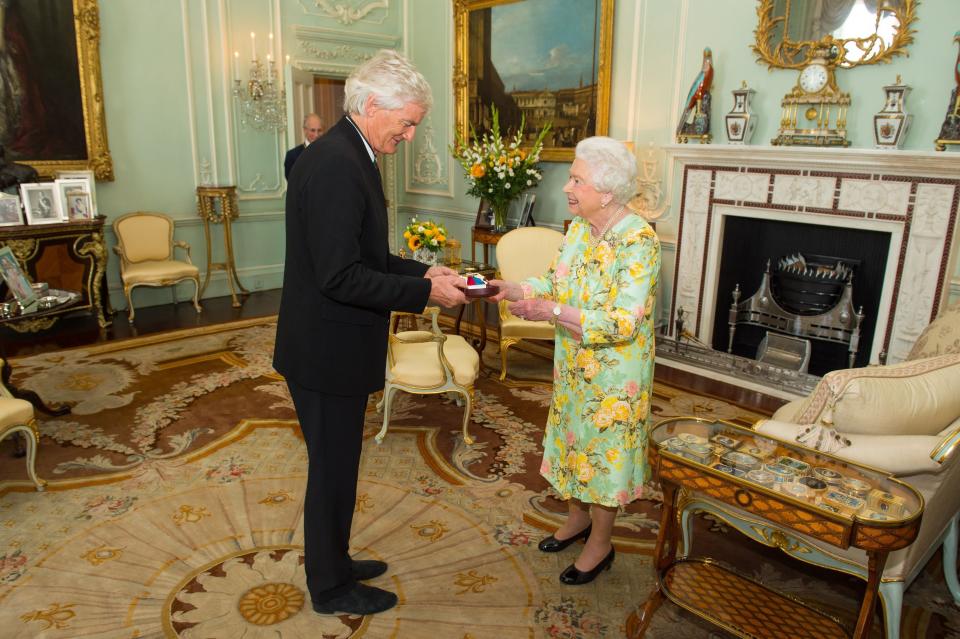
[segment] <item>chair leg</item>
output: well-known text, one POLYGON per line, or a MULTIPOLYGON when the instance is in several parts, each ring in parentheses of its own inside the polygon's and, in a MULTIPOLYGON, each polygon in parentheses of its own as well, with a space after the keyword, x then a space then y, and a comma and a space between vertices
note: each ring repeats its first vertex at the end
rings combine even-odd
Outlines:
POLYGON ((509 348, 514 342, 510 340, 501 340, 500 343, 501 365, 501 372, 499 378, 500 381, 504 381, 507 373, 507 352, 509 348))
POLYGON ((466 406, 463 419, 463 435, 465 443, 469 445, 473 444, 475 441, 473 437, 469 434, 468 425, 472 414, 473 392, 473 387, 468 390, 462 391, 465 398, 466 406))
POLYGON ((394 392, 397 391, 395 387, 388 385, 384 387, 383 396, 380 403, 382 406, 384 415, 382 428, 375 437, 377 444, 381 443, 387 432, 388 428, 391 404, 394 392))
POLYGON ((128 310, 128 321, 133 324, 135 312, 134 307, 132 303, 132 287, 124 286, 124 294, 127 302, 128 310))
POLYGON ((901 580, 896 582, 882 582, 879 587, 879 591, 883 612, 885 635, 886 639, 899 639, 900 632, 903 592, 904 592, 904 584, 901 580))
POLYGON ((957 570, 958 532, 958 520, 960 520, 960 514, 956 514, 952 519, 944 536, 943 547, 944 576, 951 595, 956 603, 960 605, 960 581, 958 581, 957 570))
POLYGON ((35 466, 37 450, 39 445, 39 430, 35 420, 32 420, 27 424, 15 426, 11 432, 18 432, 23 433, 26 447, 26 456, 27 472, 29 477, 36 487, 37 491, 44 491, 47 482, 39 478, 36 473, 35 466))
POLYGON ((195 285, 195 289, 193 297, 193 304, 197 313, 201 313, 202 309, 198 302, 200 287, 199 278, 195 278, 197 279, 192 280, 195 285))

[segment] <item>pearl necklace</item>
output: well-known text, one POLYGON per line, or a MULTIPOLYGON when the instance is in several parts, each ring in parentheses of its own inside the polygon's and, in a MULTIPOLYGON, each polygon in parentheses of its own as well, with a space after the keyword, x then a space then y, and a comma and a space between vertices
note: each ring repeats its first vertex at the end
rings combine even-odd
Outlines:
POLYGON ((624 205, 621 205, 611 216, 597 235, 590 235, 590 242, 591 246, 597 246, 607 232, 619 219, 624 209, 624 205))

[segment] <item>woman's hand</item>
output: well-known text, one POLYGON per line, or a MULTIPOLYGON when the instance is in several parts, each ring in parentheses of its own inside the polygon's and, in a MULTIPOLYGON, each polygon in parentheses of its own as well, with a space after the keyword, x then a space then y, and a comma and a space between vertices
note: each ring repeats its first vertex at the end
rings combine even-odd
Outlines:
POLYGON ((524 295, 520 284, 496 279, 488 280, 488 285, 499 287, 499 292, 495 295, 485 298, 488 302, 495 303, 504 300, 515 302, 523 299, 524 295))
POLYGON ((547 321, 553 317, 552 310, 555 305, 553 301, 535 298, 512 302, 508 307, 510 312, 521 319, 536 321, 547 321))

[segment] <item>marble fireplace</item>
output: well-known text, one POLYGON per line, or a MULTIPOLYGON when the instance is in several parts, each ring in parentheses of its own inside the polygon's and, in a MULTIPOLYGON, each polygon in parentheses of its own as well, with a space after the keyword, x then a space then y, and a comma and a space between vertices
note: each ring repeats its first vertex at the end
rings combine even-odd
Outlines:
MULTIPOLYGON (((946 303, 957 250, 958 201, 960 197, 960 155, 930 152, 709 145, 673 145, 667 149, 673 161, 674 183, 680 190, 673 291, 663 302, 669 306, 666 336, 676 338, 678 309, 683 317, 683 331, 704 347, 724 351, 733 280, 750 279, 743 268, 763 271, 763 256, 778 257, 800 243, 804 251, 855 258, 865 265, 855 279, 867 317, 856 364, 903 361, 920 332, 946 303)), ((846 366, 842 357, 833 364, 822 364, 817 374, 846 366)), ((743 299, 753 294, 756 282, 741 284, 743 299)), ((733 372, 728 381, 743 383, 743 377, 733 372)), ((765 386, 762 373, 750 385, 765 386)), ((803 393, 793 388, 786 396, 803 393)))

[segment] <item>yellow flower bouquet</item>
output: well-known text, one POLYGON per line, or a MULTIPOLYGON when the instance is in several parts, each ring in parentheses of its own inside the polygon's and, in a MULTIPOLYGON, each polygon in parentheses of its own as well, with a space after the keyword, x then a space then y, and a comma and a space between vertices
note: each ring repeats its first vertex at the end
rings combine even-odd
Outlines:
POLYGON ((536 186, 542 178, 538 164, 543 146, 543 141, 551 126, 549 122, 542 127, 529 149, 522 148, 526 118, 522 118, 519 130, 506 140, 501 135, 498 110, 492 106, 492 130, 479 138, 471 125, 471 135, 473 142, 469 144, 458 133, 456 145, 450 150, 464 169, 468 187, 467 194, 480 198, 490 203, 494 212, 494 226, 499 229, 504 229, 506 215, 510 202, 527 189, 536 186))
POLYGON ((444 247, 447 237, 447 232, 444 226, 432 221, 426 221, 422 222, 413 217, 404 232, 403 236, 407 243, 408 248, 413 252, 416 260, 420 255, 422 261, 436 262, 437 255, 444 247))

